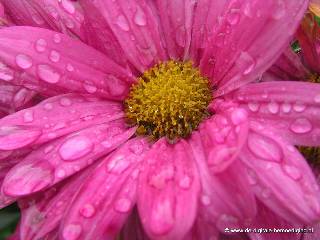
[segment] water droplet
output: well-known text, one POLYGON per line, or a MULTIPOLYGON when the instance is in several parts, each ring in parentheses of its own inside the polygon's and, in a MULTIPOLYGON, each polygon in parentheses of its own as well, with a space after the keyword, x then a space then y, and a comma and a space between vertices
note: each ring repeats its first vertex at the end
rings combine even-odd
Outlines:
POLYGON ((298 180, 301 179, 302 175, 301 171, 297 168, 293 166, 286 165, 282 167, 284 168, 283 169, 286 174, 294 180, 298 180))
POLYGON ((52 110, 53 108, 53 104, 51 103, 45 103, 44 105, 44 109, 47 110, 52 110))
POLYGON ((110 161, 107 166, 107 170, 112 173, 119 174, 120 174, 126 170, 130 165, 130 163, 125 157, 121 155, 116 155, 118 156, 113 157, 110 161))
POLYGON ((279 104, 275 102, 270 102, 268 105, 268 109, 270 113, 275 114, 279 112, 279 104))
POLYGON ((54 50, 53 49, 50 53, 49 59, 53 62, 59 62, 60 58, 60 53, 54 50))
POLYGON ((41 25, 45 23, 42 17, 37 14, 34 14, 30 17, 32 17, 32 19, 36 24, 41 25))
POLYGON ((74 69, 73 65, 72 65, 68 63, 67 66, 67 71, 72 72, 74 71, 74 69))
POLYGON ((247 52, 241 52, 239 59, 239 60, 244 67, 243 74, 246 75, 250 74, 254 69, 256 65, 256 63, 252 56, 247 52))
POLYGON ((69 98, 65 97, 62 97, 60 100, 60 104, 63 106, 71 106, 72 102, 69 98))
POLYGON ((143 147, 141 143, 137 142, 138 143, 134 143, 129 147, 130 151, 134 153, 134 154, 141 155, 143 151, 143 147))
POLYGON ((320 94, 316 95, 314 98, 314 102, 316 103, 320 103, 320 94))
POLYGON ((60 74, 51 67, 48 65, 38 65, 38 74, 40 78, 41 79, 46 82, 51 83, 57 83, 60 79, 60 74))
POLYGON ((248 116, 247 111, 246 111, 243 109, 236 109, 232 112, 231 117, 231 119, 234 124, 237 125, 238 125, 246 121, 248 116))
POLYGON ((294 121, 293 122, 290 126, 290 128, 294 133, 301 134, 307 133, 311 131, 312 129, 312 125, 310 121, 308 119, 304 118, 299 118, 294 121))
POLYGON ((303 112, 306 108, 306 106, 300 103, 296 103, 293 107, 293 109, 297 112, 303 112))
POLYGON ((34 119, 33 115, 33 111, 26 111, 23 116, 24 122, 29 123, 27 122, 32 122, 34 119))
POLYGON ((84 89, 89 93, 95 93, 97 91, 97 87, 89 83, 84 83, 86 84, 83 84, 84 89))
POLYGON ((80 210, 80 213, 83 217, 90 218, 94 215, 96 210, 95 209, 93 205, 89 204, 85 204, 80 210))
POLYGON ((44 52, 46 50, 47 44, 46 40, 42 39, 39 39, 36 41, 35 48, 38 52, 44 52))
POLYGON ((121 29, 125 31, 129 31, 130 27, 129 28, 129 24, 126 18, 124 17, 126 16, 120 15, 119 15, 117 19, 116 23, 121 29))
POLYGON ((107 75, 106 80, 108 92, 113 96, 119 96, 125 93, 125 91, 129 88, 123 82, 114 76, 112 75, 107 75))
POLYGON ((65 170, 61 169, 59 170, 57 170, 56 175, 58 178, 63 178, 67 175, 66 174, 65 170))
POLYGON ((264 160, 276 162, 280 162, 283 156, 283 153, 281 147, 272 139, 268 137, 254 133, 251 133, 249 137, 248 138, 248 147, 251 152, 257 157, 264 160))
POLYGON ((249 169, 247 169, 248 176, 248 180, 251 185, 256 185, 258 183, 258 179, 256 174, 253 170, 249 169))
POLYGON ((289 113, 290 112, 292 107, 291 104, 287 103, 283 103, 281 106, 283 112, 285 113, 289 113))
POLYGON ((14 76, 14 72, 6 66, 4 64, 0 63, 0 79, 5 81, 9 81, 13 80, 14 76))
POLYGON ((130 200, 127 198, 121 198, 117 200, 114 205, 114 209, 119 212, 121 213, 125 213, 129 211, 131 208, 132 204, 131 200, 130 200))
POLYGON ((201 198, 201 203, 205 206, 209 206, 211 204, 211 200, 209 196, 205 195, 202 195, 201 198))
POLYGON ((145 26, 147 21, 146 17, 144 13, 140 7, 138 6, 137 5, 137 10, 135 14, 134 19, 135 24, 137 24, 139 26, 145 26))
POLYGON ((234 25, 238 24, 240 19, 240 14, 238 10, 236 9, 231 9, 230 13, 227 16, 227 20, 229 24, 234 25))
POLYGON ((272 17, 277 20, 281 19, 282 18, 286 15, 286 9, 285 2, 282 0, 278 0, 277 3, 277 5, 272 12, 272 17))
POLYGON ((62 159, 67 161, 71 161, 79 158, 84 156, 92 151, 93 147, 93 143, 87 138, 83 136, 75 136, 68 139, 63 143, 59 149, 59 153, 62 159))
POLYGON ((179 184, 180 188, 185 189, 189 189, 191 185, 192 181, 192 179, 188 176, 187 175, 183 176, 179 181, 179 184))
POLYGON ((70 29, 74 28, 75 26, 75 24, 72 19, 67 18, 65 19, 64 20, 65 26, 70 29))
POLYGON ((23 69, 27 69, 31 67, 32 65, 32 60, 30 56, 22 54, 18 54, 16 57, 16 63, 19 67, 23 69))
POLYGON ((257 112, 259 109, 259 104, 257 103, 253 103, 252 102, 248 103, 248 105, 249 110, 251 110, 253 112, 257 112))
POLYGON ((63 8, 66 12, 70 14, 74 14, 75 12, 75 8, 72 2, 67 0, 61 0, 60 2, 63 8))
POLYGON ((55 43, 60 43, 62 39, 61 38, 60 34, 56 33, 55 35, 54 33, 53 40, 55 43))
POLYGON ((82 227, 78 224, 69 224, 64 228, 62 233, 64 240, 77 240, 80 236, 82 231, 82 227))
POLYGON ((226 214, 222 214, 218 219, 217 223, 216 224, 217 228, 221 231, 224 231, 225 228, 237 228, 239 223, 238 219, 234 216, 226 214))

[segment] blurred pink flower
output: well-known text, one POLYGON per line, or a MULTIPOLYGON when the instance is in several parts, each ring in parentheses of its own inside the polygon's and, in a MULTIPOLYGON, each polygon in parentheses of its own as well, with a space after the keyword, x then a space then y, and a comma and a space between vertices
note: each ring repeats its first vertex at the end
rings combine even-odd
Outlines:
POLYGON ((220 1, 197 0, 160 0, 156 1, 132 0, 84 0, 75 2, 66 0, 2 0, 6 12, 14 24, 27 26, 6 27, 0 30, 0 79, 31 89, 49 98, 34 106, 12 114, 0 120, 0 178, 1 182, 0 207, 18 201, 22 211, 21 221, 15 237, 22 239, 112 239, 123 229, 121 236, 125 239, 217 239, 228 228, 268 225, 270 219, 260 217, 265 211, 282 222, 296 226, 311 224, 320 219, 320 194, 314 175, 295 145, 317 146, 320 142, 320 87, 315 84, 299 82, 275 82, 253 83, 279 56, 298 26, 308 4, 306 0, 263 1, 241 0, 220 1), (172 59, 182 61, 192 60, 215 87, 212 101, 208 108, 212 114, 211 118, 204 120, 191 136, 170 145, 164 137, 154 143, 135 135, 136 127, 127 127, 123 105, 131 86, 141 74, 156 64, 172 59))

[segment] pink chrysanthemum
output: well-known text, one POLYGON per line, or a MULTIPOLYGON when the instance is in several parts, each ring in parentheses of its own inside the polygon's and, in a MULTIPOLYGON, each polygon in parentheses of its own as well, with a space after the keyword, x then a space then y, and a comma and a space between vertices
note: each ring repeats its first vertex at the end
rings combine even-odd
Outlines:
POLYGON ((297 227, 320 220, 320 191, 311 170, 295 146, 317 146, 320 142, 320 87, 311 83, 295 82, 279 82, 253 83, 277 58, 290 39, 301 19, 308 4, 306 0, 261 1, 245 0, 216 1, 200 0, 102 0, 73 2, 66 0, 2 0, 9 20, 18 25, 32 25, 4 27, 0 31, 0 79, 31 89, 48 98, 37 105, 0 119, 1 180, 0 207, 18 201, 23 214, 15 237, 19 239, 111 239, 117 236, 127 239, 217 239, 227 228, 263 226, 286 223, 297 227), (274 218, 272 224, 266 216, 274 218))

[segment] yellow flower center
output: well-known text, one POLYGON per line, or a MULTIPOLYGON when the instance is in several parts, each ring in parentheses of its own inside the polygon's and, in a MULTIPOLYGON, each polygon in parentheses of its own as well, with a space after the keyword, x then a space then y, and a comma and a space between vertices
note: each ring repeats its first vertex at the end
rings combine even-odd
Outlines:
POLYGON ((309 78, 309 82, 316 83, 320 83, 320 76, 318 74, 314 73, 313 73, 311 74, 310 74, 309 78))
POLYGON ((168 61, 157 65, 146 71, 138 80, 137 84, 133 85, 129 94, 125 102, 125 110, 127 119, 129 124, 138 126, 137 130, 137 134, 142 135, 149 135, 155 140, 165 136, 170 140, 175 140, 180 137, 184 138, 190 135, 193 130, 196 129, 200 122, 209 115, 207 107, 212 98, 211 91, 208 79, 200 75, 199 69, 193 67, 191 62, 186 62, 168 61))

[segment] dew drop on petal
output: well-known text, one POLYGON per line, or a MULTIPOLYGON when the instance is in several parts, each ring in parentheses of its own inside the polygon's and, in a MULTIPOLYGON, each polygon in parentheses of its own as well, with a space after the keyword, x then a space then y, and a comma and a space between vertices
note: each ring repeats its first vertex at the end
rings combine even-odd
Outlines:
POLYGON ((92 151, 93 147, 93 143, 87 138, 83 136, 75 136, 68 139, 61 145, 59 149, 59 153, 62 159, 67 161, 71 161, 79 158, 84 156, 92 151))
POLYGON ((24 122, 27 123, 32 122, 34 120, 33 111, 26 111, 23 115, 24 122))
POLYGON ((95 93, 97 91, 97 87, 91 84, 87 83, 86 83, 84 84, 83 85, 84 89, 89 93, 95 93))
POLYGON ((139 26, 145 26, 147 21, 146 17, 144 13, 140 7, 137 7, 137 10, 134 16, 134 20, 135 24, 137 24, 139 26))
POLYGON ((132 204, 131 200, 130 200, 127 198, 121 198, 117 200, 114 204, 114 209, 119 212, 121 213, 125 213, 129 211, 131 208, 132 204))
POLYGON ((282 0, 278 0, 277 3, 278 6, 275 7, 274 11, 272 11, 272 17, 276 20, 278 20, 282 18, 286 15, 286 9, 285 2, 282 0))
POLYGON ((292 122, 292 124, 290 126, 290 130, 294 132, 294 133, 301 134, 307 133, 311 131, 313 127, 312 126, 311 122, 308 119, 304 118, 299 118, 292 122))
POLYGON ((86 204, 80 209, 80 213, 83 217, 87 218, 91 218, 95 213, 96 212, 95 207, 91 204, 86 204))
POLYGON ((126 170, 130 165, 130 162, 127 160, 126 160, 124 156, 119 155, 115 157, 108 163, 107 168, 108 171, 115 174, 120 174, 126 170))
POLYGON ((282 111, 285 113, 290 113, 290 112, 292 108, 291 104, 289 103, 283 103, 281 106, 282 111))
POLYGON ((304 111, 306 108, 306 106, 302 104, 298 103, 293 106, 294 111, 299 112, 299 113, 304 111))
POLYGON ((314 102, 316 103, 320 103, 320 94, 316 95, 314 98, 314 102))
POLYGON ((75 12, 75 8, 72 2, 67 0, 61 0, 61 4, 63 8, 66 12, 70 14, 74 14, 75 12))
POLYGON ((246 121, 248 116, 247 112, 243 109, 237 109, 232 112, 231 117, 232 122, 236 125, 240 124, 246 121))
POLYGON ((234 216, 226 214, 222 214, 218 219, 216 226, 217 226, 219 230, 224 231, 225 228, 235 228, 237 227, 239 223, 238 219, 234 216))
POLYGON ((129 31, 130 27, 129 28, 129 24, 126 18, 124 17, 126 16, 120 15, 119 15, 117 19, 116 23, 121 29, 125 31, 129 31))
POLYGON ((236 10, 232 9, 230 13, 228 14, 227 19, 228 23, 232 25, 235 25, 239 23, 240 17, 240 12, 239 14, 238 10, 236 10))
POLYGON ((60 79, 61 75, 51 67, 48 65, 38 65, 38 76, 44 81, 50 83, 57 83, 60 79))
POLYGON ((54 33, 53 40, 55 43, 60 43, 62 39, 61 38, 60 34, 56 33, 55 35, 54 33))
POLYGON ((49 59, 53 62, 59 62, 60 58, 60 53, 54 50, 53 49, 50 53, 49 59))
POLYGON ((182 177, 179 181, 179 187, 186 190, 187 189, 189 189, 191 185, 192 181, 192 179, 188 176, 186 175, 182 177))
POLYGON ((202 195, 201 198, 201 203, 205 206, 209 206, 211 204, 211 200, 209 196, 205 195, 202 195))
POLYGON ((66 174, 65 170, 61 169, 59 169, 58 171, 57 169, 56 176, 59 178, 63 178, 67 175, 66 174))
POLYGON ((293 166, 286 165, 282 167, 284 171, 288 176, 294 180, 298 180, 301 179, 302 175, 301 171, 297 168, 293 166))
POLYGON ((248 105, 249 110, 251 110, 253 112, 257 112, 259 109, 259 104, 257 103, 253 103, 252 102, 248 103, 248 105))
POLYGON ((72 105, 72 101, 68 98, 66 97, 62 97, 59 102, 61 102, 59 103, 63 106, 68 106, 72 105))
POLYGON ((44 109, 47 110, 52 110, 53 108, 53 104, 51 103, 45 103, 44 105, 44 109))
POLYGON ((23 69, 27 69, 31 67, 32 65, 32 60, 30 56, 22 54, 18 54, 16 57, 16 63, 19 67, 23 69))
POLYGON ((74 71, 74 69, 73 65, 72 65, 69 63, 68 62, 66 69, 67 67, 67 71, 72 72, 74 71))
POLYGON ((80 236, 82 231, 82 227, 78 224, 70 224, 63 228, 63 230, 62 235, 64 239, 65 240, 75 240, 79 239, 80 236))
POLYGON ((35 48, 38 52, 44 52, 46 50, 47 44, 46 40, 44 39, 39 39, 36 41, 35 48))
POLYGON ((272 102, 268 104, 268 109, 270 113, 275 114, 279 112, 279 104, 275 102, 272 102))

